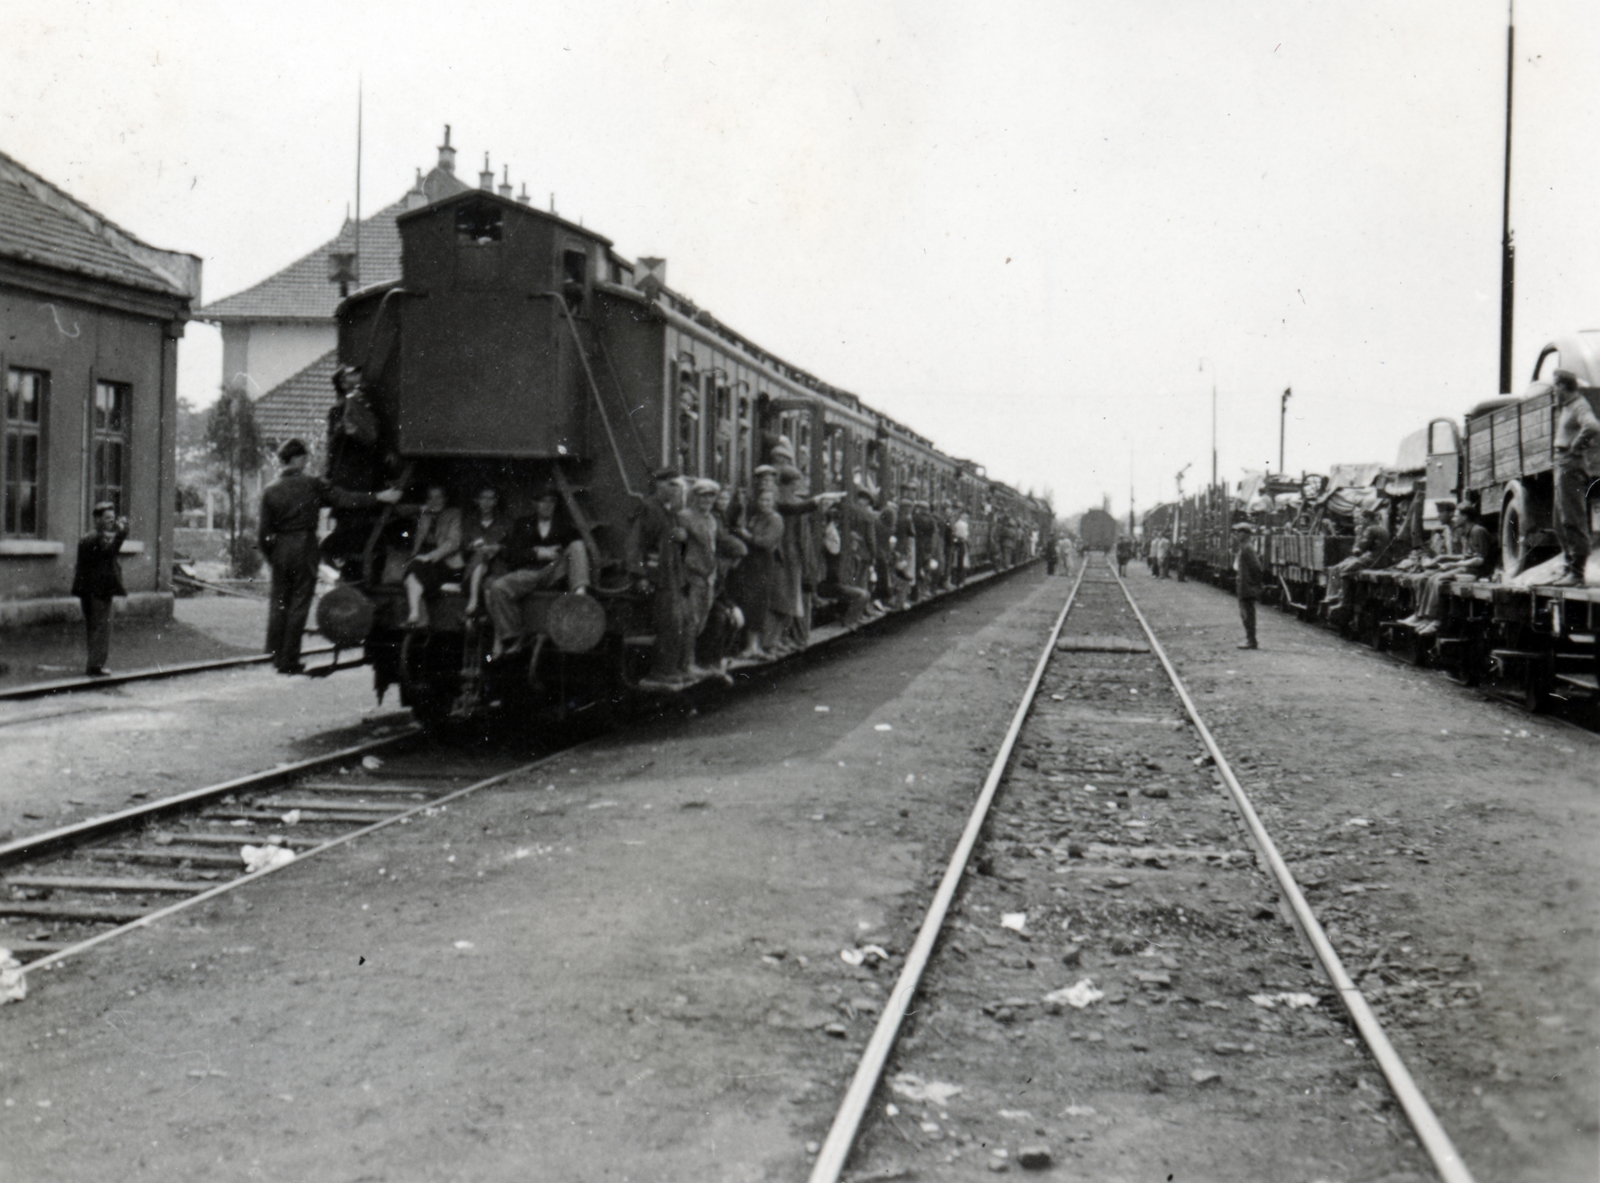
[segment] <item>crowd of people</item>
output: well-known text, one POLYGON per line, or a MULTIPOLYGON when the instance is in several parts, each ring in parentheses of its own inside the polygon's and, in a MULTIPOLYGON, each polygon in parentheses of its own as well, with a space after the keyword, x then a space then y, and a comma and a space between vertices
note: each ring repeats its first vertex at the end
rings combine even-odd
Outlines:
MULTIPOLYGON (((633 515, 627 538, 626 569, 631 589, 649 597, 655 644, 645 687, 670 688, 725 672, 731 659, 775 659, 807 645, 817 606, 831 603, 850 627, 963 582, 972 560, 973 524, 966 509, 952 500, 934 501, 908 483, 895 501, 858 474, 849 492, 809 493, 790 439, 774 437, 748 488, 736 488, 662 467, 653 474, 653 490, 633 515)), ((365 428, 358 376, 339 372, 329 426, 328 477, 305 474, 305 444, 293 439, 279 453, 284 472, 262 497, 260 543, 274 573, 267 643, 280 672, 301 670, 298 641, 310 604, 318 557, 351 574, 356 563, 367 582, 399 582, 406 592, 405 630, 430 627, 430 603, 448 583, 463 588, 467 619, 493 627, 489 661, 506 661, 542 643, 525 625, 524 602, 535 592, 557 590, 585 596, 592 593, 596 555, 573 521, 560 490, 551 486, 537 493, 534 514, 512 521, 503 508, 501 491, 488 484, 473 490, 471 507, 455 507, 444 484, 428 484, 421 504, 397 504, 399 491, 351 492, 379 483, 371 429, 365 428), (333 507, 339 525, 318 547, 315 532, 318 510, 333 507), (403 540, 376 556, 370 540, 403 529, 403 540)), ((994 563, 1011 566, 1037 552, 1037 527, 1002 511, 985 513, 994 563)))

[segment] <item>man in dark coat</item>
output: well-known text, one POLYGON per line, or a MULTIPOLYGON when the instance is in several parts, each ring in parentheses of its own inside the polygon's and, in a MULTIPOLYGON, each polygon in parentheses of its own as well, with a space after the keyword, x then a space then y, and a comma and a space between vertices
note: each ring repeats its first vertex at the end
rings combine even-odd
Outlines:
POLYGON ((259 548, 270 564, 272 573, 266 644, 278 673, 301 673, 300 648, 315 588, 319 558, 317 531, 320 509, 327 506, 336 510, 370 509, 378 505, 398 503, 402 491, 392 488, 376 494, 343 490, 326 479, 305 473, 308 450, 300 439, 291 439, 279 451, 282 475, 262 493, 258 538, 259 548))
POLYGON ((1263 570, 1261 561, 1252 544, 1253 527, 1249 523, 1239 522, 1232 527, 1240 548, 1235 559, 1236 589, 1246 640, 1237 647, 1246 650, 1258 649, 1256 631, 1256 604, 1263 591, 1263 570))
POLYGON ((536 514, 518 520, 511 530, 503 556, 508 572, 491 582, 487 595, 488 610, 494 624, 495 636, 491 657, 495 659, 525 648, 529 640, 523 630, 522 604, 535 592, 554 589, 563 584, 573 593, 586 594, 590 584, 590 558, 579 531, 565 514, 558 514, 559 495, 555 489, 542 490, 535 504, 536 514))
POLYGON ((127 596, 121 577, 118 555, 127 534, 127 519, 117 517, 115 503, 107 501, 96 504, 93 511, 95 529, 80 539, 71 594, 80 600, 88 638, 86 673, 92 677, 105 677, 111 636, 113 596, 127 596))
POLYGON ((641 592, 652 596, 652 620, 655 634, 651 671, 639 684, 644 689, 679 689, 692 652, 692 638, 687 637, 687 581, 684 566, 684 552, 687 533, 676 519, 680 503, 680 475, 675 468, 665 467, 655 470, 653 497, 643 500, 632 521, 628 540, 627 557, 629 571, 641 592))

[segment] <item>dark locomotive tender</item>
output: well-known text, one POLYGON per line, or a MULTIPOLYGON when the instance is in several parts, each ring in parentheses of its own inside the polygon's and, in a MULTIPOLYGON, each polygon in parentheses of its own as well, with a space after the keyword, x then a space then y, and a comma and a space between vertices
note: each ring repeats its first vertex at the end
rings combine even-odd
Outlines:
POLYGON ((364 392, 382 429, 381 449, 412 490, 443 483, 459 506, 481 485, 494 485, 511 518, 529 514, 539 489, 556 488, 590 555, 594 576, 590 597, 538 592, 527 601, 527 628, 552 642, 535 649, 534 665, 514 672, 486 663, 487 630, 465 617, 460 589, 448 583, 431 605, 427 629, 403 630, 399 522, 382 521, 362 554, 345 562, 341 590, 327 598, 318 622, 341 644, 364 643, 380 695, 393 683, 420 718, 435 720, 511 699, 563 711, 609 700, 637 683, 650 656, 650 604, 628 575, 624 551, 629 522, 659 465, 744 488, 781 437, 788 439, 813 492, 875 485, 886 499, 958 505, 969 521, 969 567, 1010 566, 1029 552, 1026 536, 1050 528, 1049 508, 987 478, 981 465, 943 455, 919 434, 766 352, 663 286, 658 260, 632 265, 614 252, 609 239, 554 215, 482 190, 456 195, 401 215, 402 279, 355 292, 339 308, 339 358, 362 371, 364 392))

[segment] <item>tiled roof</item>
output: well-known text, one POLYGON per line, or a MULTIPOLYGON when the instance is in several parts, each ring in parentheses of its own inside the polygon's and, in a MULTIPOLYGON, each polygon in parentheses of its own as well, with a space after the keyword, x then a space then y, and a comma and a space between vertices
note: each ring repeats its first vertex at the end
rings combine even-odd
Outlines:
POLYGON ((198 297, 199 259, 150 247, 9 157, 0 152, 0 255, 142 290, 183 297, 198 297))
POLYGON ((327 429, 327 413, 334 400, 332 377, 338 364, 336 350, 331 350, 260 397, 253 406, 259 434, 276 446, 298 436, 315 453, 320 455, 327 429))
MULTIPOLYGON (((195 315, 202 320, 281 319, 331 320, 340 299, 338 286, 328 280, 328 256, 335 251, 354 251, 355 225, 348 218, 336 237, 256 285, 197 310, 195 315)), ((395 219, 408 208, 405 197, 361 221, 361 286, 399 280, 401 273, 401 242, 395 219)), ((436 167, 423 181, 423 191, 430 202, 471 188, 451 173, 436 167)))

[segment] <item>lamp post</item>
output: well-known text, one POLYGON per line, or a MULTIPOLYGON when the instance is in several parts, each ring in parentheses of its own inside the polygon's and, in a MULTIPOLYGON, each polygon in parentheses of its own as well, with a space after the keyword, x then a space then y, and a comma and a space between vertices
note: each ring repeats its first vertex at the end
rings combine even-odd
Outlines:
POLYGON ((1211 483, 1214 487, 1217 482, 1217 392, 1215 364, 1206 358, 1201 358, 1198 369, 1203 372, 1209 364, 1212 376, 1211 407, 1211 458, 1212 464, 1211 483))

